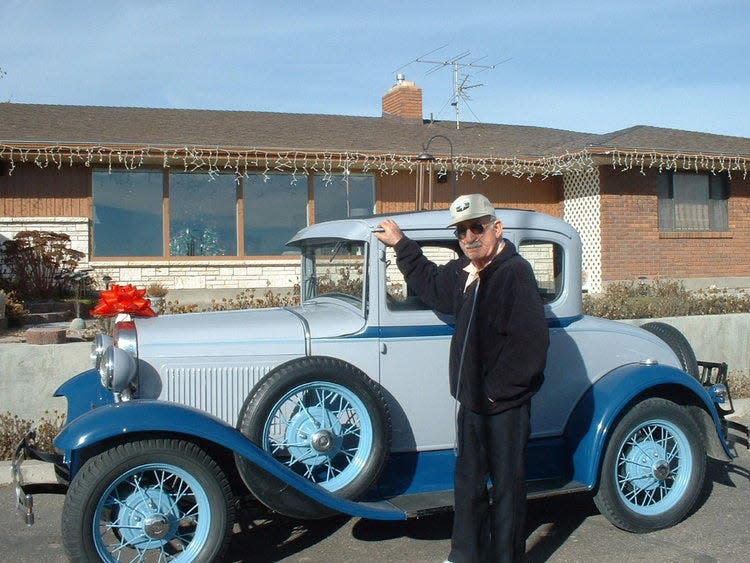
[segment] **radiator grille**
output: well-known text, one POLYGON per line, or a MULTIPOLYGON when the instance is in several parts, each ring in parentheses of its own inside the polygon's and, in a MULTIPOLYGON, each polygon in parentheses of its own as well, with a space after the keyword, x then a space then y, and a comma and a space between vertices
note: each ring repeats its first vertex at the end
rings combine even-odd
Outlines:
POLYGON ((272 365, 256 366, 196 367, 182 368, 178 367, 166 368, 165 373, 166 400, 188 405, 208 412, 222 419, 232 425, 236 424, 242 404, 257 381, 270 371, 272 365))

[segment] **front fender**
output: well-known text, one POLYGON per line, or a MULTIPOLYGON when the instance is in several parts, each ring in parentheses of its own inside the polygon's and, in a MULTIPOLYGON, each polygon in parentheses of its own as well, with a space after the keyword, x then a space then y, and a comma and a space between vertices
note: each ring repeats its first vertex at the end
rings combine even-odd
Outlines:
POLYGON ((99 372, 95 369, 90 369, 75 376, 65 382, 54 392, 53 397, 65 397, 67 401, 67 421, 71 421, 91 410, 114 402, 113 394, 101 385, 99 372))
POLYGON ((65 458, 70 464, 71 480, 80 468, 82 450, 108 440, 137 433, 162 434, 178 434, 202 439, 222 446, 245 458, 260 469, 268 472, 296 489, 314 501, 339 512, 361 517, 383 520, 406 520, 406 513, 383 503, 363 503, 353 502, 337 496, 295 473, 249 440, 238 430, 206 412, 180 404, 154 400, 136 400, 103 406, 87 412, 66 425, 55 439, 55 446, 65 452, 65 458))
POLYGON ((578 403, 566 425, 565 436, 569 449, 572 462, 572 480, 585 484, 589 489, 596 486, 605 446, 617 420, 621 417, 623 410, 637 397, 658 386, 677 386, 690 393, 699 400, 713 419, 717 435, 727 456, 731 458, 730 448, 724 436, 720 419, 717 411, 707 392, 697 380, 679 369, 664 365, 648 365, 637 363, 619 367, 607 374, 590 387, 578 403))

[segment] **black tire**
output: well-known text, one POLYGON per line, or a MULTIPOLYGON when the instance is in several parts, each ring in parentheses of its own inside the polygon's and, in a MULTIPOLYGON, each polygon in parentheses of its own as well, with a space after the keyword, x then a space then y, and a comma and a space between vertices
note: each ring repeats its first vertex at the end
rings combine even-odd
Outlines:
POLYGON ((149 560, 164 560, 165 553, 174 558, 169 561, 211 562, 220 560, 228 545, 234 519, 234 507, 228 482, 219 466, 198 445, 180 440, 155 439, 133 442, 117 446, 87 460, 72 482, 65 499, 62 524, 63 543, 70 560, 78 562, 149 560))
POLYGON ((706 484, 706 447, 703 435, 686 408, 661 398, 651 398, 638 403, 620 420, 608 442, 601 470, 599 487, 594 499, 599 511, 617 527, 631 532, 644 533, 672 526, 687 516, 695 506, 706 484))
POLYGON ((677 356, 684 371, 697 379, 700 377, 699 367, 696 358, 695 354, 689 342, 679 330, 668 324, 660 322, 649 322, 640 327, 654 334, 664 341, 674 352, 677 356))
MULTIPOLYGON (((390 450, 390 417, 380 386, 356 367, 337 359, 326 357, 303 357, 277 367, 260 380, 247 398, 239 415, 238 429, 252 441, 299 474, 344 498, 357 499, 378 479, 390 450)), ((243 458, 236 456, 239 472, 251 492, 263 503, 274 511, 296 518, 322 518, 332 515, 333 511, 311 502, 308 498, 243 458)))

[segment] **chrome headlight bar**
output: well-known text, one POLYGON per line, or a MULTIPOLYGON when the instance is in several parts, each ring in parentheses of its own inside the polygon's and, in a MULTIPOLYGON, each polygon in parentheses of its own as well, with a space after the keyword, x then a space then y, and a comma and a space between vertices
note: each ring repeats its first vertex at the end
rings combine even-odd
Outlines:
POLYGON ((96 335, 92 345, 90 357, 95 363, 95 368, 98 370, 102 358, 107 348, 113 344, 113 338, 108 335, 100 333, 96 335))
POLYGON ((93 344, 91 355, 100 376, 100 380, 103 387, 113 392, 116 400, 128 400, 135 390, 137 374, 137 338, 135 324, 129 321, 116 323, 114 337, 103 334, 97 335, 93 344))

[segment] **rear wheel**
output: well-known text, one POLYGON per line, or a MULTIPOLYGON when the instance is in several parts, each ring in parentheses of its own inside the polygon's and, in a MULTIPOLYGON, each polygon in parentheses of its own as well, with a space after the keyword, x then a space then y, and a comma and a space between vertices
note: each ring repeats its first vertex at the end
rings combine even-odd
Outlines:
POLYGON ((693 508, 705 484, 706 450, 702 433, 684 407, 660 398, 652 398, 637 404, 617 425, 607 446, 602 467, 599 489, 594 500, 599 509, 614 525, 632 532, 647 532, 672 526, 682 520, 693 508))

